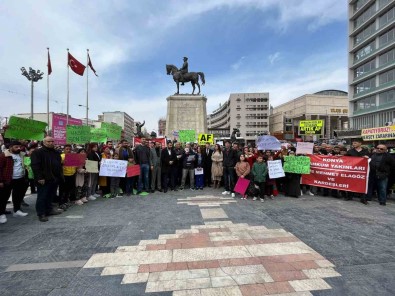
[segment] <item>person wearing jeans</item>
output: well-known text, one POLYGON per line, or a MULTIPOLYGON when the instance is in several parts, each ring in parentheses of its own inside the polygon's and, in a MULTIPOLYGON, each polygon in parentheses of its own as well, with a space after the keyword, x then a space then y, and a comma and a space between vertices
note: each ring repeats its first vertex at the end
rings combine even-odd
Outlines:
POLYGON ((136 158, 136 163, 140 165, 140 173, 138 181, 138 189, 137 194, 140 194, 143 190, 147 192, 148 192, 150 188, 149 183, 149 171, 151 166, 150 159, 150 150, 148 146, 147 147, 147 142, 145 138, 141 138, 141 144, 137 146, 135 150, 136 158))
POLYGON ((223 195, 232 193, 232 197, 236 196, 235 195, 234 193, 235 179, 235 170, 234 168, 236 164, 238 159, 237 157, 237 153, 233 148, 232 150, 230 141, 226 141, 225 144, 225 148, 222 153, 223 155, 223 169, 224 183, 225 191, 221 193, 223 194, 223 195))
POLYGON ((370 166, 370 170, 368 183, 368 187, 367 200, 372 200, 372 196, 375 188, 377 190, 378 198, 380 205, 386 206, 388 177, 390 173, 391 168, 395 166, 395 161, 393 157, 387 152, 387 148, 384 144, 379 144, 376 149, 376 151, 371 157, 370 166))
POLYGON ((193 190, 195 189, 194 185, 195 181, 195 177, 194 172, 196 164, 197 158, 195 153, 191 150, 189 145, 187 145, 187 147, 183 150, 185 151, 182 157, 181 156, 181 160, 183 164, 182 177, 180 190, 183 190, 185 183, 187 175, 189 174, 190 185, 190 189, 193 190))
POLYGON ((23 217, 29 215, 21 211, 21 204, 27 188, 27 181, 25 178, 25 169, 23 163, 24 153, 21 152, 21 143, 16 141, 10 143, 9 149, 4 151, 4 153, 0 153, 0 223, 6 223, 7 219, 5 215, 7 201, 12 191, 12 198, 14 210, 14 217, 23 217))

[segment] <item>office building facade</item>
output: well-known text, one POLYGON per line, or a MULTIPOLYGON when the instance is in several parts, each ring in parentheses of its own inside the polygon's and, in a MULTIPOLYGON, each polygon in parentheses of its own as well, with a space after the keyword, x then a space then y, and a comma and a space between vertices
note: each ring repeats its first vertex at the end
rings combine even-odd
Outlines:
POLYGON ((349 115, 351 128, 358 129, 377 127, 388 125, 395 121, 395 0, 350 0, 349 5, 349 72, 348 76, 349 84, 349 115))
POLYGON ((265 133, 269 131, 269 93, 235 93, 230 95, 229 99, 217 109, 208 115, 208 132, 213 133, 215 138, 229 138, 234 128, 240 129, 240 138, 243 138, 246 144, 255 143, 257 135, 265 133))
POLYGON ((124 132, 124 138, 129 141, 131 141, 135 131, 134 128, 135 128, 135 124, 134 120, 130 115, 125 112, 117 111, 113 111, 115 112, 103 112, 103 116, 99 116, 99 120, 102 121, 111 123, 115 123, 120 126, 121 126, 124 132))

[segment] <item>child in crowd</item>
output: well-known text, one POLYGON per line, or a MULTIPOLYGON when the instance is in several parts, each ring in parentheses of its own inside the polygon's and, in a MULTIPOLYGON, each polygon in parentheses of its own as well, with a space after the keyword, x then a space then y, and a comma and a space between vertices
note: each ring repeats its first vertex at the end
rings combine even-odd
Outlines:
MULTIPOLYGON (((88 202, 87 196, 88 198, 89 192, 88 194, 89 188, 89 173, 86 172, 85 166, 84 164, 77 168, 76 177, 76 200, 75 204, 80 205, 81 205, 88 202)), ((86 156, 86 151, 84 148, 80 148, 77 153, 81 154, 86 156)))
MULTIPOLYGON (((263 155, 258 155, 257 160, 254 164, 252 170, 252 174, 254 179, 254 183, 259 189, 259 197, 261 202, 264 202, 265 192, 265 184, 267 172, 267 167, 263 160, 263 155)), ((253 200, 257 200, 257 197, 254 197, 253 200)))
MULTIPOLYGON (((111 198, 118 197, 120 197, 120 186, 119 188, 120 181, 120 177, 111 177, 110 180, 110 190, 111 198)), ((119 159, 119 155, 118 153, 114 153, 112 158, 117 160, 119 159)))
MULTIPOLYGON (((241 178, 249 179, 250 167, 249 163, 247 162, 244 154, 241 154, 239 158, 239 161, 236 163, 235 170, 238 177, 241 178)), ((245 194, 240 198, 243 199, 247 199, 247 194, 245 194)))

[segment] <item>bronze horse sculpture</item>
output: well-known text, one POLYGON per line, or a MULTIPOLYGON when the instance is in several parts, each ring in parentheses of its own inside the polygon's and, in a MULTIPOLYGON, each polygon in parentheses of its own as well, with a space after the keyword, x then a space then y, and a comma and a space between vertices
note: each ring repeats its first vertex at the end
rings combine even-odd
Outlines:
POLYGON ((201 80, 203 86, 205 83, 205 77, 203 72, 189 72, 182 75, 182 79, 180 79, 181 77, 179 71, 177 67, 173 65, 166 65, 167 76, 168 75, 173 75, 173 80, 176 82, 177 86, 177 90, 176 94, 179 94, 179 83, 182 82, 191 82, 193 89, 192 94, 194 94, 195 88, 195 84, 197 84, 199 90, 198 95, 200 94, 200 91, 199 76, 201 80))

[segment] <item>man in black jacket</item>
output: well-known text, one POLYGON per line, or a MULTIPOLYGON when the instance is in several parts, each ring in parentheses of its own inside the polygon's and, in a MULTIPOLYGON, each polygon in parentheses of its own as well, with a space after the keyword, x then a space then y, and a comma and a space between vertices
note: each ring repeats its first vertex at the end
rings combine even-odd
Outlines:
POLYGON ((224 195, 232 193, 232 197, 234 197, 235 196, 234 192, 235 178, 235 170, 234 168, 238 160, 237 159, 237 153, 233 148, 232 150, 230 141, 226 141, 225 144, 225 148, 223 151, 223 169, 224 183, 225 191, 221 193, 224 195))
POLYGON ((62 211, 58 209, 56 210, 52 208, 52 201, 56 195, 57 188, 60 183, 64 182, 63 171, 61 161, 61 156, 54 148, 54 141, 52 137, 46 137, 43 141, 43 147, 34 151, 31 156, 31 165, 35 179, 37 183, 37 192, 36 211, 40 221, 44 222, 48 221, 47 216, 52 215, 60 214, 62 211))
POLYGON ((147 147, 147 142, 145 138, 141 138, 141 145, 138 145, 135 150, 136 158, 136 163, 140 165, 140 173, 138 181, 138 189, 137 194, 141 193, 143 189, 147 192, 149 192, 150 187, 149 182, 149 171, 151 166, 150 159, 150 150, 148 146, 147 147))
POLYGON ((376 189, 378 194, 378 198, 381 205, 385 206, 386 205, 388 177, 391 171, 391 167, 395 166, 395 161, 392 157, 387 151, 387 147, 383 144, 379 144, 376 149, 376 152, 371 156, 368 188, 367 199, 371 200, 374 189, 376 189))
POLYGON ((210 144, 208 143, 206 143, 205 148, 203 154, 203 168, 204 176, 205 186, 210 187, 211 187, 211 182, 212 182, 211 178, 212 178, 211 174, 212 160, 211 158, 214 150, 210 149, 210 144))
POLYGON ((170 140, 169 142, 168 140, 167 147, 162 150, 161 155, 161 166, 162 182, 162 186, 165 194, 168 190, 168 184, 170 180, 170 189, 172 190, 176 190, 175 182, 175 178, 177 170, 177 156, 175 151, 173 148, 173 144, 170 140))

